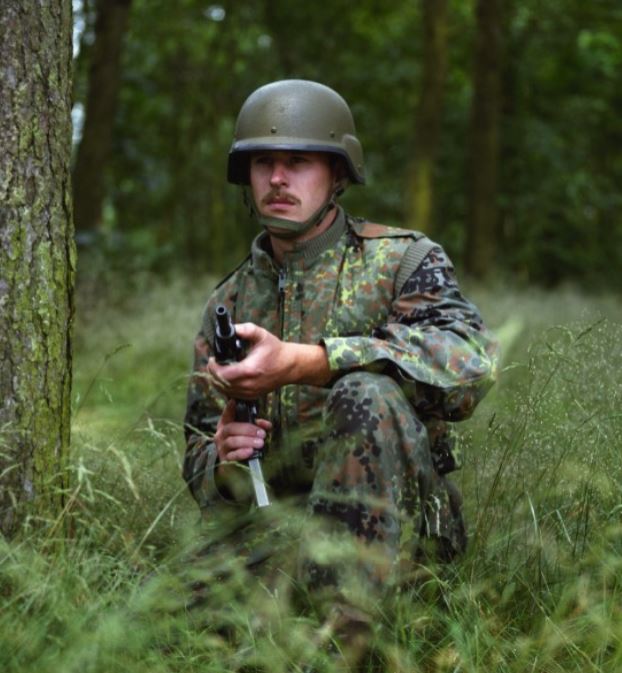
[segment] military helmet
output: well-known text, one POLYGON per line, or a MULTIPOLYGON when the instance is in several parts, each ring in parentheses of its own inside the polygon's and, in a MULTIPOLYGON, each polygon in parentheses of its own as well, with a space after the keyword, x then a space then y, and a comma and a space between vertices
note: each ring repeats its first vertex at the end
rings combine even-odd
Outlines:
POLYGON ((362 148, 356 134, 353 118, 347 103, 339 94, 325 85, 312 81, 291 79, 278 81, 262 86, 251 94, 244 103, 238 116, 228 162, 228 181, 235 184, 249 184, 249 152, 265 150, 294 150, 328 152, 341 156, 345 161, 349 178, 352 183, 364 184, 365 180, 362 148))

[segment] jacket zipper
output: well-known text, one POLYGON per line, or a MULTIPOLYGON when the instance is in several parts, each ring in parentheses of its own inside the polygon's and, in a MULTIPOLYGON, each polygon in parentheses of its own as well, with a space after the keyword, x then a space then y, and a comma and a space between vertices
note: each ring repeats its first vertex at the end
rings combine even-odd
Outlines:
POLYGON ((278 276, 278 288, 279 306, 280 328, 280 338, 283 339, 284 335, 284 323, 285 319, 284 314, 285 294, 286 282, 286 272, 284 268, 280 268, 278 276))
MULTIPOLYGON (((279 338, 283 341, 285 322, 285 306, 286 284, 286 272, 285 268, 281 267, 278 273, 278 306, 280 326, 280 331, 279 338)), ((282 436, 284 423, 283 423, 281 390, 280 386, 275 392, 276 397, 277 429, 277 432, 280 439, 282 436)))

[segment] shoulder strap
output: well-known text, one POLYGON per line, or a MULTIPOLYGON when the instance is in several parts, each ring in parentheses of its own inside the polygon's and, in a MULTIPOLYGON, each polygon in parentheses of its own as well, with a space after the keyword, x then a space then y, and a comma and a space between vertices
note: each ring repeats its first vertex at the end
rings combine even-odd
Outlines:
POLYGON ((237 272, 250 260, 252 260, 252 255, 250 252, 246 257, 215 285, 213 289, 215 290, 222 286, 232 276, 237 272))
POLYGON ((418 231, 402 229, 373 223, 362 219, 348 217, 348 223, 357 236, 362 238, 409 237, 413 239, 403 256, 395 281, 395 296, 399 296, 407 280, 418 268, 429 252, 439 245, 418 231))
POLYGON ((360 218, 355 218, 348 216, 348 224, 358 237, 367 239, 382 238, 398 238, 407 237, 412 239, 422 237, 421 233, 417 231, 404 229, 396 227, 379 224, 360 218))
POLYGON ((396 277, 395 284, 395 297, 400 295, 404 285, 408 279, 419 267, 426 256, 433 248, 439 245, 424 235, 410 244, 405 253, 396 277))

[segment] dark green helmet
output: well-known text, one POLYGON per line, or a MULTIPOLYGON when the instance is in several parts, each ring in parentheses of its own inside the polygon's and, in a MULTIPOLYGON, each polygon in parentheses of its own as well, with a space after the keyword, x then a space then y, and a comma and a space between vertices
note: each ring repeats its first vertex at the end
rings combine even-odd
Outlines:
POLYGON ((341 156, 345 161, 349 179, 352 183, 365 184, 363 153, 360 142, 357 138, 352 114, 345 100, 331 88, 316 82, 303 80, 281 80, 262 86, 251 94, 244 103, 238 116, 228 162, 228 181, 235 184, 249 184, 249 152, 261 150, 297 150, 327 152, 341 156))

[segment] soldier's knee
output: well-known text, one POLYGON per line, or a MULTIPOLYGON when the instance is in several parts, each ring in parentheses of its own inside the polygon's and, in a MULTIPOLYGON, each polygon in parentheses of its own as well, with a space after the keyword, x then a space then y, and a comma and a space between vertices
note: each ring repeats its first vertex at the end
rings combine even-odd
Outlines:
POLYGON ((410 423, 414 422, 418 424, 414 410, 407 400, 402 390, 395 380, 387 375, 364 372, 353 372, 339 379, 332 388, 325 407, 325 420, 328 427, 339 434, 350 432, 367 433, 376 433, 382 420, 384 425, 396 418, 407 418, 410 423))
POLYGON ((402 400, 406 399, 402 390, 394 379, 386 375, 361 371, 347 374, 339 379, 332 388, 327 401, 327 407, 330 409, 349 400, 355 401, 359 403, 364 399, 367 406, 394 398, 402 400))

